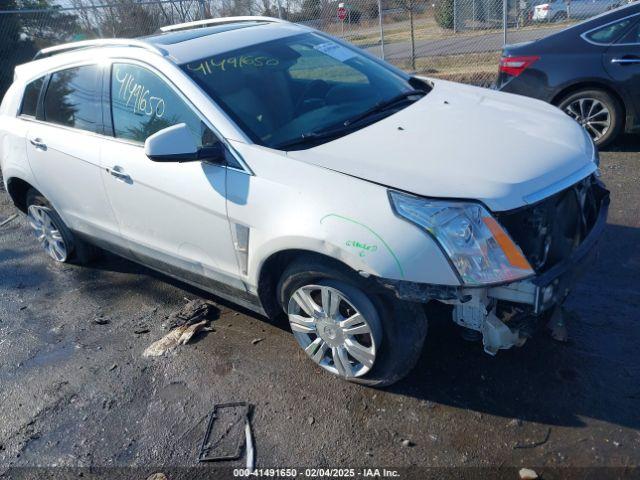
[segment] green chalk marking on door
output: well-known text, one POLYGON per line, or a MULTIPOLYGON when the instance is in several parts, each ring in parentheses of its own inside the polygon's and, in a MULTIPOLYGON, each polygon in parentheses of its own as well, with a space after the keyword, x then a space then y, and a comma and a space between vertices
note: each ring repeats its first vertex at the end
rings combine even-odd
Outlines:
MULTIPOLYGON (((397 256, 391 248, 379 234, 366 225, 356 220, 340 215, 331 213, 326 215, 320 219, 321 225, 325 219, 332 217, 352 223, 362 227, 366 229, 378 239, 379 239, 382 244, 393 258, 399 270, 401 277, 404 277, 404 272, 401 264, 397 256)), ((377 249, 377 245, 370 245, 360 242, 349 240, 347 242, 347 246, 359 248, 358 245, 377 249)), ((371 252, 372 250, 363 249, 371 252)))

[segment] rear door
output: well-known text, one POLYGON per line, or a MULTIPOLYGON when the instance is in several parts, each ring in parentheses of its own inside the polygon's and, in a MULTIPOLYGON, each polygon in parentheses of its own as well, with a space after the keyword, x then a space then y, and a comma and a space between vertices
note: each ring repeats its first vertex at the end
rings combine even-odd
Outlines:
POLYGON ((48 198, 70 228, 77 232, 93 237, 108 239, 117 239, 118 233, 116 221, 108 202, 102 181, 99 162, 100 154, 100 140, 102 131, 101 66, 94 65, 82 65, 53 72, 45 79, 35 118, 30 118, 27 133, 27 157, 41 193, 48 198))
POLYGON ((117 218, 121 234, 127 241, 131 251, 140 261, 159 270, 219 291, 222 283, 244 290, 244 283, 240 280, 237 260, 226 209, 226 166, 197 161, 182 163, 153 162, 144 154, 144 141, 159 130, 184 122, 191 130, 199 146, 210 146, 219 140, 192 105, 186 99, 165 77, 151 67, 142 64, 115 61, 108 77, 111 96, 110 111, 112 138, 107 141, 102 153, 103 175, 109 199, 117 218))
POLYGON ((608 48, 605 53, 603 58, 605 68, 610 77, 618 83, 619 87, 633 103, 637 112, 640 111, 640 21, 636 20, 635 24, 615 43, 608 48))

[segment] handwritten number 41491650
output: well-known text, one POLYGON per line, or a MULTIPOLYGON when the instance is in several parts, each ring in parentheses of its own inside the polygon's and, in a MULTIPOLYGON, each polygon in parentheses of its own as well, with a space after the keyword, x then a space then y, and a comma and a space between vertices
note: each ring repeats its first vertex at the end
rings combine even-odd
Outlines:
POLYGON ((225 58, 218 60, 211 58, 198 63, 190 64, 187 67, 189 70, 200 73, 206 76, 211 74, 216 70, 224 72, 233 69, 240 69, 248 67, 260 68, 263 67, 271 67, 279 65, 279 59, 265 56, 259 56, 243 55, 233 57, 225 58))
POLYGON ((125 102, 125 107, 133 107, 133 113, 162 118, 165 111, 165 102, 163 98, 150 95, 149 89, 143 84, 137 82, 132 74, 128 73, 122 74, 116 70, 115 75, 116 80, 120 85, 118 96, 121 101, 125 102))

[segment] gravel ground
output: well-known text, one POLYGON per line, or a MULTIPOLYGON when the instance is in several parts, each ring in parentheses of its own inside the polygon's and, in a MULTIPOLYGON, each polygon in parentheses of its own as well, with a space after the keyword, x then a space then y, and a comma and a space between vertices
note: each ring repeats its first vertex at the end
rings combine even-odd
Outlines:
MULTIPOLYGON (((631 467, 640 464, 640 286, 640 137, 627 137, 602 155, 603 178, 612 192, 610 218, 597 263, 568 299, 570 343, 560 344, 541 334, 519 349, 503 351, 493 358, 483 354, 479 345, 463 342, 449 320, 431 317, 430 331, 419 365, 405 380, 383 391, 342 382, 316 368, 298 348, 285 324, 274 324, 225 302, 217 302, 221 310, 213 331, 161 358, 143 358, 143 350, 166 333, 167 317, 189 299, 213 297, 124 260, 106 254, 91 267, 55 266, 37 248, 22 215, 0 228, 0 475, 19 476, 30 470, 10 467, 138 467, 142 470, 123 470, 128 477, 146 478, 144 471, 198 466, 197 455, 209 412, 215 403, 245 401, 255 405, 252 422, 258 467, 414 467, 410 472, 450 474, 492 472, 503 478, 518 478, 517 469, 528 466, 547 478, 565 478, 578 471, 582 479, 639 474, 637 470, 597 468, 579 471, 576 467, 631 467), (440 470, 419 470, 415 467, 444 467, 440 470)), ((0 222, 15 212, 5 192, 0 192, 0 222)), ((222 465, 242 466, 242 461, 222 465)))

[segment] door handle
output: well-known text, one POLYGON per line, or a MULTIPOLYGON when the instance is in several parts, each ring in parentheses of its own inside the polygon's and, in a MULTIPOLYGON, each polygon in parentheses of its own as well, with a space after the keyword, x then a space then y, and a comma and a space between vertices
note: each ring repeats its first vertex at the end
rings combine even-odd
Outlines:
POLYGON ((640 57, 624 57, 620 58, 612 58, 611 63, 615 64, 624 65, 635 64, 639 64, 640 62, 640 57))
POLYGON ((116 166, 114 166, 114 167, 106 169, 109 174, 118 179, 126 182, 130 182, 131 181, 131 177, 123 171, 122 167, 116 166))
POLYGON ((35 138, 33 139, 29 139, 30 143, 37 149, 39 149, 45 151, 47 150, 47 145, 39 138, 35 138))

